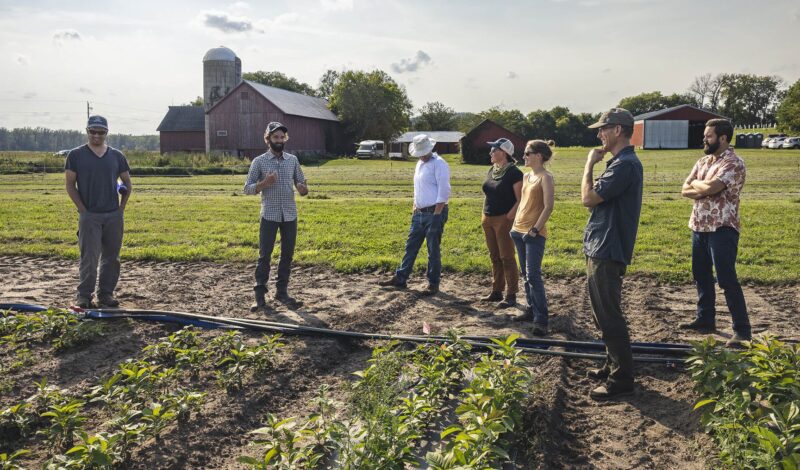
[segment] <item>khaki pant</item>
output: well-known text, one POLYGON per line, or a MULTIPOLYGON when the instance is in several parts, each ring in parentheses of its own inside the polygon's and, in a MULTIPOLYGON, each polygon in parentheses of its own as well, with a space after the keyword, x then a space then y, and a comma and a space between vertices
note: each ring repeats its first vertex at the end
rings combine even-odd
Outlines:
POLYGON ((80 251, 80 283, 77 289, 77 298, 82 299, 91 299, 97 282, 97 299, 106 299, 113 296, 120 274, 120 252, 123 238, 124 226, 123 211, 117 210, 109 213, 93 213, 86 211, 79 215, 79 225, 78 240, 80 251), (98 263, 99 265, 99 283, 98 280, 98 263))
POLYGON ((492 291, 501 292, 505 290, 507 295, 518 293, 519 272, 515 257, 515 246, 510 234, 513 221, 508 219, 506 215, 490 216, 483 214, 481 222, 490 256, 492 267, 493 280, 492 291))

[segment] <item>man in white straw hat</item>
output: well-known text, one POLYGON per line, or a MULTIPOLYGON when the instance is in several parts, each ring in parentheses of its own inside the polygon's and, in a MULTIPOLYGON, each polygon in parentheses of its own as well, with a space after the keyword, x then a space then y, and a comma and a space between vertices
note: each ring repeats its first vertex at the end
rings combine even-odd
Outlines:
POLYGON ((414 197, 411 224, 403 258, 393 277, 378 284, 385 286, 405 289, 423 240, 427 241, 428 257, 427 273, 428 287, 423 291, 423 295, 435 295, 439 290, 441 271, 441 260, 440 245, 444 227, 448 217, 448 200, 451 192, 449 167, 445 160, 433 151, 436 141, 424 133, 414 137, 409 147, 409 154, 420 159, 415 167, 414 182, 414 197))

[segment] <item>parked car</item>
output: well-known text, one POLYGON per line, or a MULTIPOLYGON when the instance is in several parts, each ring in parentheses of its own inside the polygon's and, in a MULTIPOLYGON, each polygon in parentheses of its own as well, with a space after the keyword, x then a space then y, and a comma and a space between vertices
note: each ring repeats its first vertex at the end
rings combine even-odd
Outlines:
POLYGON ((769 144, 768 148, 773 149, 777 149, 782 148, 783 141, 787 138, 785 137, 776 137, 772 139, 772 140, 769 144))
POLYGON ((800 149, 800 137, 787 137, 789 138, 785 138, 782 144, 782 148, 791 149, 800 149))
POLYGON ((767 137, 763 139, 761 145, 762 148, 768 148, 770 143, 772 139, 772 137, 767 137))
POLYGON ((384 141, 366 140, 359 143, 356 153, 358 159, 383 158, 385 155, 384 141))

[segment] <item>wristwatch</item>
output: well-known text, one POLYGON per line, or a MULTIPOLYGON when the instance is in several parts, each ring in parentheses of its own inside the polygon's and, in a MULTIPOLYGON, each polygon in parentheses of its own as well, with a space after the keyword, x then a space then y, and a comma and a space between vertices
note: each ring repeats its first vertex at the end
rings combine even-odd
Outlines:
POLYGON ((534 227, 530 229, 530 232, 532 232, 538 235, 540 230, 535 227, 534 227))

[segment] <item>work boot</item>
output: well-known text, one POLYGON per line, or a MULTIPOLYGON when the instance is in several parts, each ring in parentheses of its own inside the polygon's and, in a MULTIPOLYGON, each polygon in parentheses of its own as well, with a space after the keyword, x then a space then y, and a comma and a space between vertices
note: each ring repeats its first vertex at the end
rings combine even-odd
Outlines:
POLYGON ((680 324, 679 327, 681 329, 693 330, 699 333, 712 333, 716 330, 714 322, 704 321, 706 320, 695 319, 694 321, 680 324))
POLYGON ((261 291, 255 291, 255 301, 253 305, 251 305, 250 310, 252 312, 256 312, 266 310, 267 306, 265 297, 265 293, 261 291))
POLYGON ((633 394, 634 390, 633 384, 627 385, 623 385, 616 383, 607 383, 602 385, 601 385, 590 391, 589 396, 593 400, 597 401, 613 399, 633 394))
POLYGON ((421 292, 421 295, 425 296, 429 296, 437 294, 439 291, 439 286, 436 284, 429 283, 425 289, 421 292))
POLYGON ((522 315, 519 315, 512 317, 512 321, 516 322, 523 321, 531 321, 535 318, 534 317, 531 307, 527 307, 522 315))
POLYGON ((610 371, 608 367, 603 367, 599 368, 595 368, 587 370, 586 376, 590 379, 600 381, 605 380, 609 377, 610 371))
POLYGON ((117 299, 112 296, 98 296, 98 300, 97 303, 98 307, 103 308, 115 308, 119 307, 120 303, 117 299))
POLYGON ((92 303, 92 299, 89 297, 77 297, 76 302, 76 306, 82 308, 87 309, 95 307, 92 303))
POLYGON ((750 342, 752 338, 748 335, 749 336, 742 335, 739 333, 735 332, 733 336, 727 341, 725 345, 727 348, 740 349, 745 349, 745 342, 750 342))
POLYGON ((534 324, 532 334, 535 336, 541 337, 549 335, 548 334, 548 330, 547 326, 541 324, 535 323, 534 324))
POLYGON ((397 276, 393 276, 391 279, 385 280, 378 282, 379 285, 385 287, 394 287, 400 289, 406 289, 407 285, 406 281, 400 280, 397 276))
POLYGON ((303 303, 290 296, 286 290, 280 290, 276 292, 274 298, 275 300, 288 306, 295 306, 293 307, 301 306, 303 303))
POLYGON ((499 301, 503 299, 503 294, 499 291, 492 291, 491 293, 481 298, 480 300, 486 302, 494 302, 499 301))
POLYGON ((498 303, 498 308, 507 308, 512 307, 516 305, 516 295, 514 294, 509 294, 505 296, 505 297, 502 301, 498 303))

